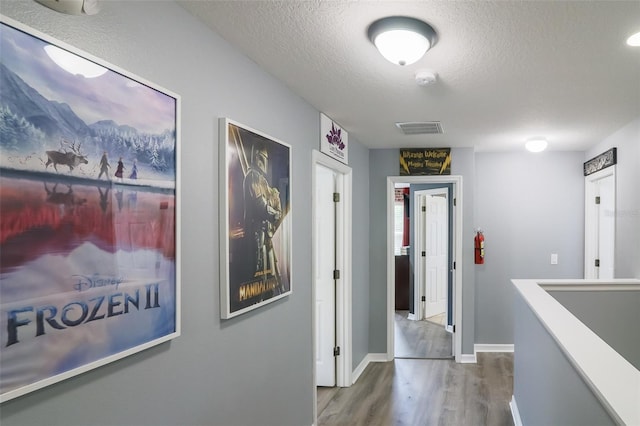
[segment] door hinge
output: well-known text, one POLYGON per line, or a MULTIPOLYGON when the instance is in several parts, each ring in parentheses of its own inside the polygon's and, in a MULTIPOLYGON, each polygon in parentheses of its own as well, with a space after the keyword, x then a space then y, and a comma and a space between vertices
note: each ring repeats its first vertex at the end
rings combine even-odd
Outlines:
POLYGON ((337 203, 338 202, 340 202, 340 193, 336 193, 338 192, 334 193, 333 194, 333 201, 337 203))
POLYGON ((453 200, 453 206, 454 206, 458 205, 456 204, 457 200, 455 197, 453 200))
POLYGON ((457 332, 456 331, 456 326, 454 323, 453 328, 453 333, 457 332))
POLYGON ((421 301, 426 302, 426 296, 422 295, 424 296, 421 296, 421 301))
POLYGON ((422 206, 421 209, 422 212, 426 212, 426 206, 422 206))
POLYGON ((426 257, 426 251, 422 251, 421 254, 422 257, 426 257))
POLYGON ((340 355, 340 347, 338 346, 339 347, 334 347, 333 352, 334 357, 340 355))
POLYGON ((455 271, 456 267, 456 261, 454 261, 453 264, 453 268, 455 271))
POLYGON ((336 280, 340 279, 340 270, 334 270, 333 273, 333 279, 336 280))
POLYGON ((596 196, 595 199, 595 204, 598 205, 601 203, 601 199, 600 196, 596 196))
POLYGON ((595 259, 595 267, 600 267, 600 261, 599 259, 595 259))

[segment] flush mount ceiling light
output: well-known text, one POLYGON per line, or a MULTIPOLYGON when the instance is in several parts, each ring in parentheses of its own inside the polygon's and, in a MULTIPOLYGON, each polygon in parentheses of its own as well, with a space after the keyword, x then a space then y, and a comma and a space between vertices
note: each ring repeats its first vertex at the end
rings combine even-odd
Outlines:
POLYGON ((96 14, 101 10, 97 0, 36 0, 37 2, 58 12, 73 15, 92 15, 96 14))
POLYGON ((435 30, 428 24, 415 18, 399 16, 393 16, 380 19, 372 23, 368 29, 368 36, 370 40, 384 57, 391 62, 402 66, 411 64, 419 60, 436 42, 437 36, 435 30))
POLYGON ((640 32, 639 32, 632 35, 628 38, 626 42, 629 46, 636 47, 640 47, 640 32))
POLYGON ((525 146, 528 151, 536 153, 544 151, 547 148, 548 144, 547 140, 544 138, 532 138, 534 139, 529 139, 525 144, 525 146))
POLYGON ((74 75, 81 75, 86 78, 94 78, 102 75, 106 73, 107 69, 99 65, 67 51, 52 45, 48 45, 43 48, 47 54, 55 63, 66 71, 74 75))

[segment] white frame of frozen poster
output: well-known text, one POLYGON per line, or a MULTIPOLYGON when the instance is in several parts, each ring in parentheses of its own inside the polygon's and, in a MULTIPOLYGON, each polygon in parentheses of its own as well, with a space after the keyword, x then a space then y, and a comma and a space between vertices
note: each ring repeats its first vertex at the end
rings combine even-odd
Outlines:
POLYGON ((219 118, 220 200, 220 307, 222 319, 229 319, 288 296, 292 291, 291 266, 292 246, 291 219, 291 146, 270 136, 227 118, 219 118))
POLYGON ((0 194, 15 193, 12 207, 2 202, 3 225, 13 216, 22 217, 22 225, 2 231, 0 273, 0 402, 4 402, 115 361, 178 337, 181 331, 180 238, 180 96, 15 20, 0 15, 2 38, 2 79, 16 84, 21 95, 0 102, 0 121, 21 123, 0 143, 0 194), (53 60, 57 53, 98 70, 99 77, 81 76, 77 70, 67 71, 53 60), (47 120, 36 120, 19 105, 27 99, 37 104, 47 120), (30 220, 28 209, 46 213, 30 220), (114 145, 113 133, 119 137, 120 145, 114 145), (74 126, 68 126, 68 117, 74 117, 74 126), (115 104, 128 111, 113 110, 115 104), (34 230, 47 229, 46 234, 34 230))

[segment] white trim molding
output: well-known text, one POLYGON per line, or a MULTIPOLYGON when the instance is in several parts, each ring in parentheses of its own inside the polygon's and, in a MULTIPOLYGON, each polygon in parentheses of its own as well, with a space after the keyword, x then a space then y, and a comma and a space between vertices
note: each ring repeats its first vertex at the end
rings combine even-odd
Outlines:
POLYGON ((512 398, 509 404, 511 411, 512 417, 514 422, 514 426, 523 426, 523 425, 514 395, 512 395, 512 398))
POLYGON ((352 385, 357 381, 368 365, 372 362, 387 362, 387 355, 384 353, 368 353, 363 359, 360 363, 352 373, 352 385))
MULTIPOLYGON (((315 166, 319 164, 338 172, 343 200, 339 206, 337 226, 337 231, 343 244, 337 244, 336 251, 337 262, 336 266, 341 272, 340 285, 336 295, 336 343, 341 349, 341 355, 337 357, 336 370, 336 386, 341 387, 347 387, 351 386, 352 340, 351 332, 352 326, 351 302, 352 296, 352 260, 351 255, 352 233, 352 169, 332 158, 314 149, 312 153, 313 170, 312 175, 312 186, 315 191, 315 166)), ((313 284, 312 323, 313 354, 315 354, 315 332, 316 328, 315 307, 315 284, 313 284)), ((312 220, 315 224, 315 209, 312 213, 312 220)), ((316 384, 315 379, 315 357, 314 360, 314 389, 316 384)), ((315 255, 313 265, 313 276, 315 276, 315 255)), ((314 234, 311 239, 316 239, 314 234)))
MULTIPOLYGON (((596 195, 600 195, 600 191, 597 182, 608 177, 612 177, 614 188, 612 196, 613 198, 612 202, 614 207, 613 218, 615 228, 616 192, 617 183, 616 176, 616 165, 612 166, 584 177, 585 197, 585 222, 584 279, 596 279, 600 277, 599 268, 595 266, 594 259, 599 258, 598 251, 599 250, 598 233, 599 222, 598 215, 598 207, 593 201, 596 195)), ((613 265, 615 265, 615 249, 612 258, 613 265)), ((615 231, 614 233, 614 248, 615 246, 615 231)))
POLYGON ((461 354, 459 363, 473 364, 477 363, 477 360, 475 352, 474 354, 461 354))
POLYGON ((483 352, 514 352, 514 344, 474 344, 474 353, 483 352))
MULTIPOLYGON (((462 268, 463 203, 463 177, 458 175, 449 175, 447 176, 387 176, 387 183, 386 199, 387 211, 387 346, 386 361, 392 361, 394 357, 394 327, 395 305, 395 275, 394 248, 393 244, 394 238, 394 191, 396 183, 422 184, 429 183, 453 184, 453 196, 456 201, 453 218, 454 236, 454 260, 459 266, 454 270, 453 299, 453 319, 456 329, 453 335, 453 352, 457 363, 469 362, 464 360, 467 355, 462 354, 462 340, 463 328, 462 293, 463 285, 462 268)), ((475 362, 475 353, 471 362, 475 362)))
POLYGON ((586 280, 514 280, 510 280, 525 302, 561 350, 616 424, 640 425, 640 409, 637 398, 640 387, 640 372, 634 366, 576 317, 550 294, 550 292, 568 289, 572 291, 640 291, 640 279, 586 280))
POLYGON ((483 352, 506 353, 510 353, 514 352, 514 344, 474 344, 474 354, 461 354, 461 359, 457 362, 464 363, 477 363, 477 353, 483 352))
MULTIPOLYGON (((336 343, 341 349, 341 355, 337 356, 336 369, 336 386, 341 387, 349 387, 352 383, 351 367, 352 363, 352 313, 351 309, 352 303, 352 214, 352 169, 345 165, 314 149, 312 155, 312 190, 315 191, 316 165, 322 165, 336 171, 339 175, 339 183, 344 201, 339 204, 337 230, 340 234, 342 243, 336 247, 337 258, 338 262, 337 267, 341 272, 340 285, 336 293, 336 343)), ((317 395, 316 358, 316 310, 315 281, 312 279, 312 327, 311 331, 312 345, 312 356, 313 409, 313 418, 317 421, 317 395)), ((315 278, 315 254, 312 261, 312 270, 315 278)), ((315 210, 312 208, 312 223, 315 223, 315 210)), ((315 225, 312 229, 312 241, 315 241, 315 225)))

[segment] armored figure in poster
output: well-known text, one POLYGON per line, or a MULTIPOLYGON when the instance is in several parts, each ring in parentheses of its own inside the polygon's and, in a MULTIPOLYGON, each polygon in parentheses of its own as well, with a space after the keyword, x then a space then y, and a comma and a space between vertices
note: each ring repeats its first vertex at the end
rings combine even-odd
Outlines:
POLYGON ((263 145, 258 143, 253 146, 251 154, 251 163, 244 180, 244 214, 245 236, 250 242, 252 253, 250 253, 251 264, 254 268, 254 280, 268 282, 269 287, 273 287, 273 296, 283 292, 275 253, 272 242, 272 238, 280 223, 282 216, 282 211, 279 190, 271 186, 267 178, 268 162, 268 151, 263 145))

